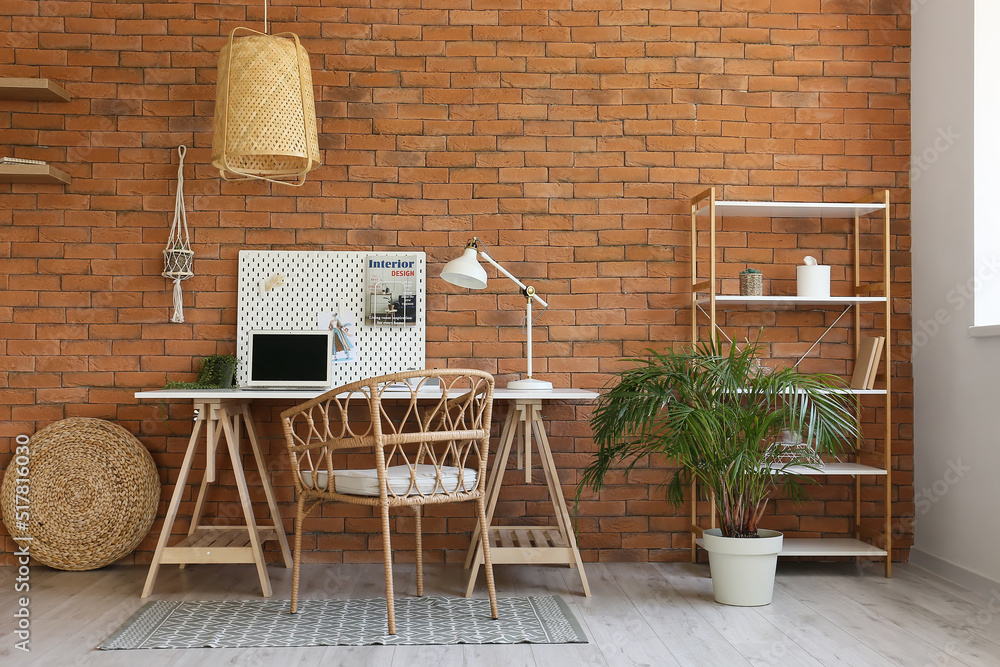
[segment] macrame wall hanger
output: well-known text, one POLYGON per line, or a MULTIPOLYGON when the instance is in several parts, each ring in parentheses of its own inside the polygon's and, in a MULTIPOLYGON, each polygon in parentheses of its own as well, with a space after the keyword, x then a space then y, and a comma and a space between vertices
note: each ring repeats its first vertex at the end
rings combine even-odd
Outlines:
POLYGON ((187 223, 183 187, 184 181, 183 170, 187 147, 181 144, 178 148, 179 159, 177 189, 173 221, 164 252, 164 270, 161 276, 173 280, 173 313, 170 321, 176 323, 184 323, 181 281, 193 277, 193 252, 190 245, 190 237, 187 223))

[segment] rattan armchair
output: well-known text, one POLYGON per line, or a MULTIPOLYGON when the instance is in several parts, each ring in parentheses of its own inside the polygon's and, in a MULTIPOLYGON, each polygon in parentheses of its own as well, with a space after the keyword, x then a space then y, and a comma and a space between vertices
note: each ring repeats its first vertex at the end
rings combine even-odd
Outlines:
MULTIPOLYGON (((395 634, 389 511, 392 507, 410 507, 415 517, 417 595, 423 595, 421 512, 422 505, 474 501, 481 535, 488 535, 485 514, 485 488, 494 381, 490 374, 474 370, 409 371, 369 379, 342 386, 282 413, 282 422, 298 495, 294 546, 291 614, 297 611, 303 528, 304 520, 316 506, 328 500, 375 507, 381 513, 389 634, 395 634), (372 467, 364 469, 347 468, 347 463, 366 458, 372 467)), ((482 542, 492 618, 499 617, 488 542, 482 542)))

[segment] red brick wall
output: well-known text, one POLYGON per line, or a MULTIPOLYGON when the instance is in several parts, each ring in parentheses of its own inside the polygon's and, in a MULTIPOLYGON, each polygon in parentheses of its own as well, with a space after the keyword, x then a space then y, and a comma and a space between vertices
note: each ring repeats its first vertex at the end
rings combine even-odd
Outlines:
MULTIPOLYGON (((260 3, 55 1, 5 0, 0 6, 0 75, 56 78, 73 94, 71 103, 0 102, 0 154, 48 160, 73 176, 71 186, 0 184, 0 468, 9 464, 14 438, 65 417, 83 415, 115 420, 141 437, 162 469, 164 508, 190 431, 190 404, 138 402, 132 392, 191 377, 196 357, 234 351, 237 252, 242 249, 379 250, 410 247, 427 252, 431 276, 473 235, 483 238, 512 272, 533 283, 551 304, 536 326, 536 374, 559 385, 599 389, 625 356, 687 338, 687 198, 713 184, 725 198, 850 201, 888 187, 893 203, 894 326, 909 331, 909 2, 901 0, 409 0, 394 2, 287 0, 270 7, 271 32, 296 31, 312 57, 323 164, 301 188, 221 181, 209 164, 217 54, 229 30, 238 25, 261 28, 260 3), (186 323, 169 324, 170 285, 159 275, 174 203, 178 144, 189 145, 186 192, 198 274, 184 284, 186 323)), ((686 509, 663 504, 661 462, 653 462, 580 502, 579 540, 587 560, 679 560, 687 557, 686 509)), ((473 294, 431 278, 428 285, 428 364, 473 365, 496 373, 501 386, 523 369, 518 297, 502 279, 473 294)), ((809 243, 768 221, 742 222, 750 228, 730 228, 726 290, 746 261, 762 265, 779 288, 809 243)), ((305 543, 311 560, 378 560, 377 524, 365 514, 328 507, 305 543)), ((896 340, 896 516, 901 516, 897 558, 906 559, 912 516, 912 422, 907 333, 896 340)), ((592 451, 587 405, 567 403, 545 408, 554 449, 570 496, 592 451)), ((789 531, 844 531, 851 516, 850 485, 819 486, 807 506, 776 503, 773 524, 789 531)), ((747 333, 766 323, 765 340, 790 357, 830 314, 735 315, 747 333)), ((290 529, 293 493, 275 417, 282 406, 257 406, 278 495, 290 529)), ((447 532, 469 527, 471 511, 431 509, 428 559, 442 559, 467 538, 447 532)), ((501 513, 545 517, 543 486, 508 488, 501 513)), ((234 512, 232 488, 224 488, 208 511, 234 512)), ((134 557, 148 563, 160 521, 134 557)), ((402 520, 400 546, 409 544, 411 525, 402 520)), ((848 373, 850 364, 835 359, 831 370, 848 373)), ((828 255, 844 240, 830 236, 828 255)))

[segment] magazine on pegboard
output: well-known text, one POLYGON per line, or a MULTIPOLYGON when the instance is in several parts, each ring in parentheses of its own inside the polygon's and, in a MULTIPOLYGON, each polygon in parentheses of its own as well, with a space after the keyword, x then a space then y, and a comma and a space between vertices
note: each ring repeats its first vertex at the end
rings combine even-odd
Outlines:
POLYGON ((365 323, 375 325, 413 325, 418 321, 417 276, 418 257, 414 255, 393 255, 371 254, 366 257, 365 272, 365 323))

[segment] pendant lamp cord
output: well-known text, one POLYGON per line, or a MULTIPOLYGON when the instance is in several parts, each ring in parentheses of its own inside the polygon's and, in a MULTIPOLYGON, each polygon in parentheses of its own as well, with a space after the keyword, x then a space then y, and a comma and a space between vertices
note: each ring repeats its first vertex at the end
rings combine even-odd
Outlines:
POLYGON ((267 34, 268 32, 268 28, 267 11, 268 7, 267 4, 267 0, 264 0, 264 33, 267 34))

